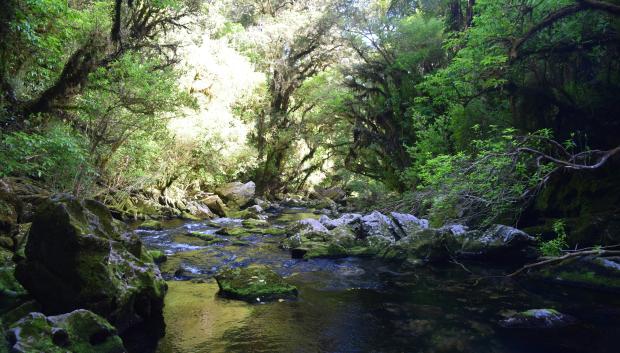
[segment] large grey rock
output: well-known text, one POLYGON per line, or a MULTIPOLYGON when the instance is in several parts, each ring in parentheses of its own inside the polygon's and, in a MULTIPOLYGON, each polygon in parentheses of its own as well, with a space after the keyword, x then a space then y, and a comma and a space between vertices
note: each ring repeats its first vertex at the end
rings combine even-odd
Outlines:
POLYGON ((326 215, 321 216, 319 220, 327 229, 333 229, 340 226, 347 225, 351 224, 358 221, 362 218, 362 214, 349 213, 344 214, 340 217, 335 219, 332 219, 326 215))
POLYGON ((459 243, 460 247, 457 251, 458 257, 470 258, 501 257, 505 258, 510 257, 521 257, 528 256, 528 249, 535 244, 535 239, 524 232, 515 228, 503 225, 495 225, 484 231, 469 231, 454 237, 459 243))
POLYGON ((70 313, 46 317, 43 313, 35 312, 29 314, 12 325, 7 334, 11 352, 30 353, 30 352, 63 353, 67 352, 82 353, 121 353, 126 351, 121 340, 114 327, 103 318, 87 310, 76 310, 70 313))
POLYGON ((443 262, 449 260, 452 255, 451 251, 455 246, 456 241, 452 235, 444 230, 426 228, 428 229, 421 229, 399 240, 394 244, 390 246, 382 253, 382 257, 393 260, 402 261, 408 261, 412 263, 443 262))
POLYGON ((142 323, 163 323, 163 300, 167 287, 159 271, 137 237, 119 233, 108 209, 100 203, 92 200, 80 201, 69 195, 60 195, 50 199, 37 213, 31 227, 25 249, 25 258, 18 263, 15 276, 34 298, 41 303, 44 311, 51 314, 67 312, 80 308, 87 309, 105 317, 121 331, 142 323))
POLYGON ((390 243, 396 241, 395 225, 389 217, 377 211, 373 212, 360 218, 361 228, 361 236, 364 238, 381 238, 390 243))
POLYGON ((187 205, 186 209, 189 214, 194 217, 202 220, 216 218, 215 214, 211 211, 207 205, 194 201, 190 201, 187 205))
POLYGON ((329 231, 321 222, 315 219, 309 218, 308 219, 304 219, 296 222, 287 229, 287 234, 295 234, 306 235, 310 233, 322 233, 327 234, 329 231))
POLYGON ((226 202, 228 206, 238 208, 242 207, 246 205, 254 198, 255 192, 256 187, 254 182, 251 181, 244 184, 240 182, 234 182, 223 185, 218 188, 215 192, 226 202))
POLYGON ((208 208, 216 214, 221 217, 227 217, 227 215, 229 211, 227 206, 226 205, 219 196, 215 195, 211 195, 206 197, 202 200, 202 201, 208 208))
POLYGON ((425 219, 420 219, 410 214, 406 214, 394 212, 391 212, 391 216, 396 226, 397 233, 401 233, 401 237, 402 237, 414 234, 421 229, 425 229, 429 228, 429 221, 425 219))

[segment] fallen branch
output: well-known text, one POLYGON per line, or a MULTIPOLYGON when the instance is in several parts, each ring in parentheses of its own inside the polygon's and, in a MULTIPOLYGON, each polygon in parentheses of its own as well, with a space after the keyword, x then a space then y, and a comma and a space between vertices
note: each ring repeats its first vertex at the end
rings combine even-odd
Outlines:
POLYGON ((506 277, 514 277, 522 273, 527 270, 543 266, 554 263, 560 262, 567 259, 577 257, 581 257, 591 255, 603 256, 614 255, 620 255, 620 251, 607 250, 601 249, 595 249, 591 250, 586 250, 568 253, 562 256, 550 258, 534 263, 526 265, 515 271, 505 276, 506 277))

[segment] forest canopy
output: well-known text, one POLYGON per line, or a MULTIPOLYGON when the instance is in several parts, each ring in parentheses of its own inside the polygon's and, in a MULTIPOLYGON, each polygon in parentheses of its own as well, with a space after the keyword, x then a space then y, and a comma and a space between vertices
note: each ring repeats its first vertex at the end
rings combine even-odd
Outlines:
POLYGON ((152 0, 5 0, 0 6, 0 177, 32 177, 56 191, 69 191, 84 195, 126 195, 151 189, 174 189, 181 193, 209 190, 232 180, 254 180, 259 193, 270 199, 280 194, 303 194, 314 188, 338 187, 363 200, 426 214, 438 225, 450 220, 487 224, 503 219, 514 223, 550 179, 562 171, 599 169, 620 151, 620 106, 616 101, 620 91, 620 2, 613 0, 293 0, 152 0))

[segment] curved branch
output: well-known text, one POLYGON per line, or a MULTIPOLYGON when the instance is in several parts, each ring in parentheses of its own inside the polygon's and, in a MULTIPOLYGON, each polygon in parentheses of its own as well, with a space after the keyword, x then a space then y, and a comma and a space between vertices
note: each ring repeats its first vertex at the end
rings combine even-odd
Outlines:
POLYGON ((509 56, 512 61, 518 58, 520 49, 525 43, 542 30, 551 26, 560 20, 585 10, 594 10, 606 12, 616 16, 620 16, 620 6, 597 0, 576 0, 575 4, 564 7, 546 16, 543 20, 532 27, 521 37, 514 41, 510 49, 509 56))

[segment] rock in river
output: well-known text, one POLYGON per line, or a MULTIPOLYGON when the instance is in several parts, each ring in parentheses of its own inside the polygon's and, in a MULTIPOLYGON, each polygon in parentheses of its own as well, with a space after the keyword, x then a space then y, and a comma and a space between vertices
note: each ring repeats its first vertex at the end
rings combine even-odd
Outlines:
POLYGON ((42 313, 34 312, 29 314, 11 326, 7 334, 11 352, 30 352, 63 353, 67 352, 82 353, 117 353, 126 352, 121 339, 117 334, 116 329, 103 318, 87 310, 77 310, 63 315, 45 317, 42 313))
MULTIPOLYGON (((495 225, 484 231, 473 230, 453 236, 460 243, 460 249, 457 249, 456 255, 463 258, 515 258, 513 257, 523 258, 529 255, 528 251, 535 243, 535 239, 524 232, 515 228, 503 225, 495 225)), ((535 253, 531 252, 532 256, 535 253)))
POLYGON ((233 207, 238 208, 242 207, 246 205, 254 198, 255 192, 256 187, 254 182, 251 181, 244 184, 240 182, 235 182, 229 183, 219 187, 216 191, 216 194, 220 196, 227 204, 229 206, 233 207))
POLYGON ((512 315, 505 319, 500 321, 500 326, 507 328, 536 329, 550 329, 566 327, 576 323, 576 320, 571 316, 559 312, 553 309, 532 309, 512 315))
POLYGON ((69 195, 58 195, 50 199, 38 210, 29 233, 25 251, 26 258, 19 262, 16 269, 16 277, 35 299, 42 304, 44 312, 52 314, 65 313, 82 307, 105 317, 122 333, 127 329, 142 324, 157 329, 159 322, 163 325, 162 308, 167 286, 159 271, 137 237, 129 237, 119 233, 108 209, 100 203, 92 200, 81 201, 69 195))
POLYGON ((286 282, 283 278, 273 271, 266 267, 262 266, 252 266, 254 267, 228 269, 221 272, 215 276, 222 296, 235 299, 243 300, 249 302, 258 302, 275 300, 280 299, 293 298, 297 296, 297 291, 296 287, 286 282))
POLYGON ((616 293, 620 293, 620 257, 603 257, 587 256, 566 259, 558 263, 545 266, 538 270, 531 272, 531 276, 560 284, 598 290, 616 293))

